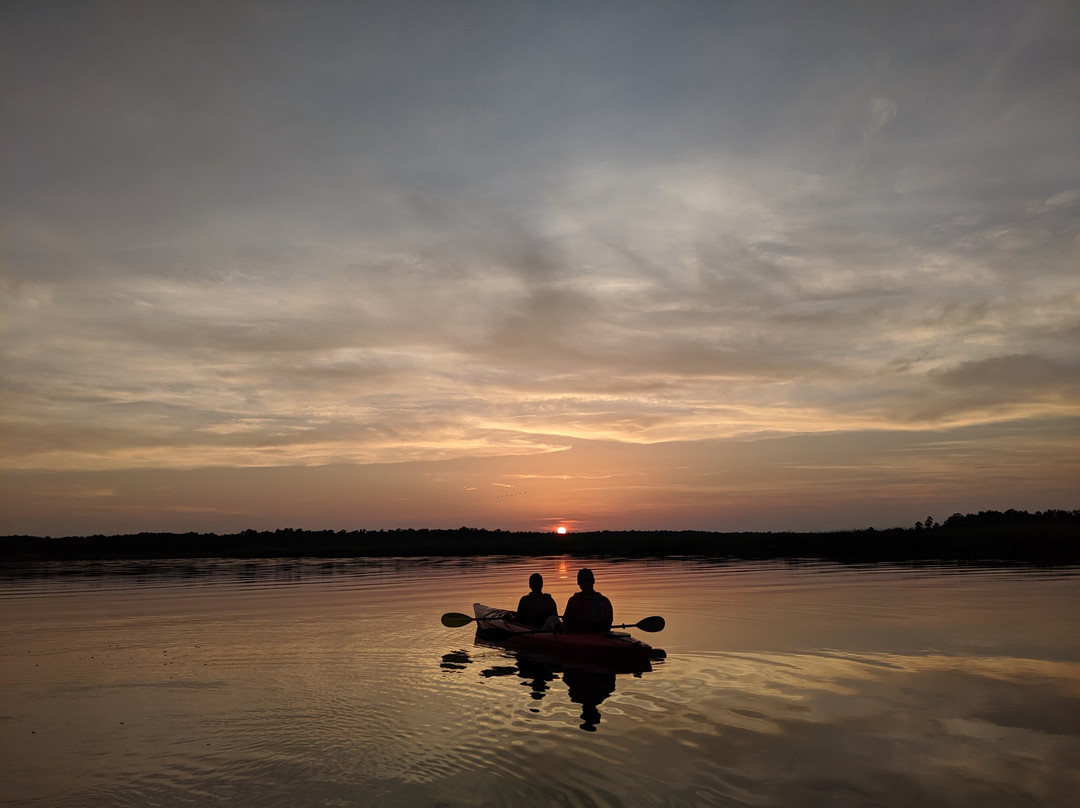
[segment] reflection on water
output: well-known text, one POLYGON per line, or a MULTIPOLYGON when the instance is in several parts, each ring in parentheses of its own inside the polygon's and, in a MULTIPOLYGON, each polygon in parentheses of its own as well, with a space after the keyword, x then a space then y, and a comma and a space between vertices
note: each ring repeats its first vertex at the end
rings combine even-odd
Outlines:
MULTIPOLYGON (((639 677, 652 670, 651 663, 640 664, 633 672, 622 669, 609 668, 594 662, 590 664, 573 664, 536 653, 516 649, 512 642, 501 640, 499 633, 477 630, 475 644, 480 647, 503 649, 506 660, 513 663, 492 665, 480 671, 481 677, 518 676, 530 689, 530 696, 535 701, 540 701, 551 691, 551 683, 561 679, 565 686, 569 701, 582 707, 580 729, 594 732, 601 720, 599 705, 615 691, 617 673, 639 677)), ((458 651, 443 656, 441 666, 446 669, 465 670, 470 660, 466 652, 458 651)), ((531 713, 540 713, 540 708, 534 706, 529 708, 531 713)))
POLYGON ((1071 806, 1080 787, 1075 761, 1080 758, 1080 577, 1075 570, 883 568, 705 562, 589 560, 621 623, 660 613, 668 622, 660 639, 668 658, 640 675, 584 670, 477 642, 471 628, 447 629, 438 616, 480 600, 512 606, 533 570, 542 572, 559 604, 573 592, 574 558, 470 560, 372 560, 88 565, 0 574, 0 803, 7 805, 495 806, 500 805, 639 806, 1071 806))
POLYGON ((567 686, 570 700, 582 706, 581 729, 594 732, 602 717, 597 707, 614 692, 616 674, 612 672, 590 671, 570 669, 564 672, 564 680, 567 686))

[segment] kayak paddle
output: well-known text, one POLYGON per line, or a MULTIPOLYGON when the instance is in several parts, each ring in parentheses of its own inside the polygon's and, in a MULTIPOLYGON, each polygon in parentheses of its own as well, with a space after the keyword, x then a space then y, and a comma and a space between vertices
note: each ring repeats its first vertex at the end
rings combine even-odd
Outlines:
POLYGON ((665 619, 661 616, 650 616, 634 624, 627 624, 613 625, 612 628, 637 628, 643 631, 653 633, 661 631, 666 627, 665 619))
POLYGON ((461 627, 471 622, 475 622, 479 618, 471 617, 462 613, 454 613, 452 612, 442 615, 441 621, 444 626, 454 628, 461 627))
MULTIPOLYGON (((643 631, 653 633, 661 631, 665 628, 665 619, 661 616, 651 616, 633 624, 625 624, 613 625, 612 628, 637 628, 643 631)), ((444 626, 453 628, 462 627, 472 622, 475 622, 481 618, 471 617, 462 613, 447 613, 442 616, 441 621, 444 626)), ((540 633, 539 629, 536 633, 540 633)))
POLYGON ((451 613, 442 614, 441 621, 444 626, 453 628, 462 627, 470 623, 479 621, 482 618, 471 617, 462 613, 451 613))
MULTIPOLYGON (((652 616, 633 624, 625 624, 613 625, 610 629, 633 628, 638 628, 644 631, 652 633, 662 631, 665 626, 665 619, 660 616, 652 616)), ((561 633, 566 631, 565 627, 560 626, 555 629, 538 629, 527 631, 511 632, 500 629, 491 629, 490 631, 506 633, 509 638, 535 634, 561 633)))

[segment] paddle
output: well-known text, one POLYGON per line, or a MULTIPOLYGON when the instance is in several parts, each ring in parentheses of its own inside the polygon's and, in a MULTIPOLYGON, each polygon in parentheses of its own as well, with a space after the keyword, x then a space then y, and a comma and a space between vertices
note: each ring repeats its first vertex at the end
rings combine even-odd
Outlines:
POLYGON ((627 624, 613 625, 612 628, 637 628, 646 632, 653 633, 662 631, 665 627, 665 619, 661 616, 651 616, 633 624, 627 624))
MULTIPOLYGON (((482 618, 471 617, 462 613, 446 613, 441 617, 441 621, 444 626, 454 628, 461 627, 470 623, 479 621, 482 618)), ((492 618, 483 618, 487 620, 492 618)))
MULTIPOLYGON (((625 624, 613 625, 612 628, 637 628, 643 631, 651 633, 662 631, 665 627, 665 619, 660 616, 651 616, 633 624, 625 624)), ((471 617, 462 613, 447 613, 442 616, 441 621, 444 626, 454 628, 460 627, 479 620, 481 618, 471 617)), ((542 633, 541 628, 534 632, 519 632, 522 633, 542 633)))
POLYGON ((454 628, 461 627, 471 622, 475 622, 479 619, 462 613, 447 613, 442 616, 441 621, 444 626, 454 628))

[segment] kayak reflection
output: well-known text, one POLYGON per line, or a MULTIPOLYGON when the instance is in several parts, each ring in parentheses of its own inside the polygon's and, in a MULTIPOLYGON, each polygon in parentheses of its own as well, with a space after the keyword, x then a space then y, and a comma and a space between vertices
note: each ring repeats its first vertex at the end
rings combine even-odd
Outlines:
MULTIPOLYGON (((568 631, 561 625, 538 628, 520 621, 515 612, 473 603, 475 617, 453 612, 444 614, 440 620, 445 627, 458 628, 474 622, 477 627, 475 642, 477 646, 499 649, 505 652, 503 658, 514 663, 494 665, 481 671, 483 678, 517 676, 530 688, 532 700, 540 701, 551 691, 551 683, 561 677, 566 684, 570 701, 581 706, 581 729, 594 732, 601 719, 599 706, 615 691, 617 674, 631 674, 637 677, 652 670, 652 662, 664 659, 666 654, 623 631, 568 631)), ((441 667, 446 670, 462 670, 473 661, 463 649, 443 655, 441 667)), ((658 616, 645 618, 633 624, 621 624, 611 628, 637 628, 652 633, 663 630, 664 618, 658 616)), ((535 705, 529 712, 540 713, 535 705)))
MULTIPOLYGON (((650 662, 646 660, 630 665, 623 663, 612 666, 593 661, 577 662, 544 654, 531 649, 522 650, 506 639, 505 632, 478 629, 474 643, 478 646, 498 649, 505 652, 506 659, 513 661, 514 665, 495 665, 480 672, 485 677, 516 675, 530 688, 532 700, 540 701, 550 692, 552 683, 561 677, 567 688, 570 701, 582 707, 580 729, 594 732, 601 720, 600 705, 615 691, 617 674, 628 674, 638 677, 652 670, 650 662)), ((534 706, 530 712, 540 712, 534 706)))

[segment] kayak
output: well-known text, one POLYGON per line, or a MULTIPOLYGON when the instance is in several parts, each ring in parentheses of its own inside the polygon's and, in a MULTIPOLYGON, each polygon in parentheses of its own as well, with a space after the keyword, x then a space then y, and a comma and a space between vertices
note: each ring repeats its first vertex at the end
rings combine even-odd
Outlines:
POLYGON ((561 660, 596 664, 630 670, 650 670, 650 659, 664 656, 662 652, 624 632, 575 633, 562 630, 544 631, 514 621, 512 611, 474 604, 479 637, 486 630, 496 634, 499 640, 507 646, 540 653, 561 660))

